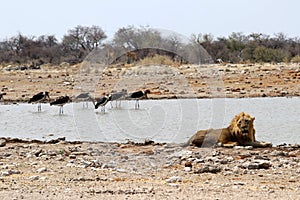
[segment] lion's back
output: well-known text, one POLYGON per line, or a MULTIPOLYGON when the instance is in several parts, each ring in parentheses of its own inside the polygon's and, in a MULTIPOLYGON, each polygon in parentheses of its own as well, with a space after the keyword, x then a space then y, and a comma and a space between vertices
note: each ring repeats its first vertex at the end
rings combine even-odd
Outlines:
POLYGON ((221 129, 214 129, 202 130, 198 131, 189 139, 188 144, 189 145, 200 147, 211 147, 217 144, 218 143, 222 143, 226 142, 232 138, 230 133, 228 129, 227 128, 223 128, 221 129))

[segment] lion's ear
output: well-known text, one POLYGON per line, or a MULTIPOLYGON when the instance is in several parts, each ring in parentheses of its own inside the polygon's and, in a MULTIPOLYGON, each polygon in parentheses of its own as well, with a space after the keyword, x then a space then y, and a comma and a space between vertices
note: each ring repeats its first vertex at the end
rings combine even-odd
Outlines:
POLYGON ((252 121, 256 120, 255 119, 255 117, 251 117, 252 121))

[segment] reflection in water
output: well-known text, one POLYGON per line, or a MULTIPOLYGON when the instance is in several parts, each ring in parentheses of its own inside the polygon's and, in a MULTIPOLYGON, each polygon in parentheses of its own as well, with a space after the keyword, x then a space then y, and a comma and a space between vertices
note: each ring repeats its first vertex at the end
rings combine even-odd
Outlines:
POLYGON ((185 142, 196 131, 202 129, 226 127, 235 115, 242 111, 247 112, 256 117, 255 124, 257 140, 270 141, 275 144, 288 143, 300 143, 300 120, 299 116, 300 108, 299 98, 249 98, 247 99, 189 99, 157 100, 149 100, 141 101, 141 110, 133 109, 135 101, 126 101, 122 103, 122 108, 108 108, 106 113, 102 113, 96 110, 91 106, 87 109, 83 109, 81 103, 74 103, 66 105, 64 115, 58 115, 57 109, 54 109, 47 104, 43 105, 43 111, 38 113, 35 106, 30 104, 8 105, 0 105, 0 137, 12 137, 47 140, 59 137, 64 137, 68 140, 97 141, 112 142, 123 142, 127 139, 138 141, 143 141, 149 139, 159 142, 185 142))

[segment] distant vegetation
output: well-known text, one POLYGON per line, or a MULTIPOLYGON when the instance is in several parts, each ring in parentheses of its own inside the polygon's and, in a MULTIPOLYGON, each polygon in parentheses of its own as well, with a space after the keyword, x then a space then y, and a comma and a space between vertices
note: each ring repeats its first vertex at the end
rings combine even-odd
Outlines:
POLYGON ((115 34, 111 41, 105 42, 107 36, 100 26, 95 26, 88 27, 79 25, 68 31, 60 42, 54 35, 30 36, 25 36, 20 33, 10 38, 0 41, 0 63, 13 63, 38 65, 46 63, 55 64, 66 62, 73 64, 82 62, 91 51, 101 48, 120 49, 127 51, 134 51, 142 48, 157 47, 171 51, 197 63, 214 62, 244 63, 249 62, 300 62, 300 38, 288 38, 284 33, 279 33, 271 36, 260 33, 254 33, 247 35, 240 33, 233 33, 227 37, 220 37, 216 38, 210 34, 192 34, 188 44, 184 43, 175 35, 168 38, 164 37, 154 29, 142 27, 138 28, 131 26, 120 28, 115 34), (211 57, 208 58, 205 49, 211 57))

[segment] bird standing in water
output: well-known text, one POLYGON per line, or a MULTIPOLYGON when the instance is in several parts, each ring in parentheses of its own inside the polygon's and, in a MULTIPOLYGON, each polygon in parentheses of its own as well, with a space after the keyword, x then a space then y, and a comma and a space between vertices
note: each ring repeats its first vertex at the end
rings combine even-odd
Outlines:
POLYGON ((128 97, 128 99, 135 99, 136 101, 135 105, 135 109, 139 109, 140 108, 139 101, 139 100, 144 98, 148 98, 147 95, 148 94, 150 93, 150 90, 146 89, 148 90, 143 91, 139 91, 131 93, 128 97))
POLYGON ((89 92, 85 93, 82 93, 75 97, 76 100, 85 101, 84 103, 83 101, 83 108, 85 108, 85 105, 87 109, 88 107, 88 101, 93 101, 93 97, 91 96, 89 92))
POLYGON ((121 100, 124 99, 127 93, 127 90, 123 89, 122 88, 121 92, 112 93, 111 96, 111 107, 113 107, 112 102, 115 101, 116 101, 116 109, 118 106, 118 100, 119 102, 119 107, 121 107, 121 100))
POLYGON ((59 113, 59 115, 63 114, 63 106, 67 103, 71 101, 70 97, 68 96, 62 96, 58 98, 54 101, 50 103, 50 106, 54 105, 59 106, 60 106, 59 113))
POLYGON ((38 103, 38 112, 41 112, 41 102, 45 100, 46 98, 50 99, 49 94, 49 92, 45 91, 47 92, 41 92, 35 95, 31 98, 30 99, 28 102, 29 103, 38 103))
POLYGON ((101 106, 101 112, 105 112, 105 106, 109 100, 110 102, 111 100, 111 95, 106 95, 104 96, 100 99, 99 99, 95 105, 95 109, 98 109, 99 106, 101 106))

